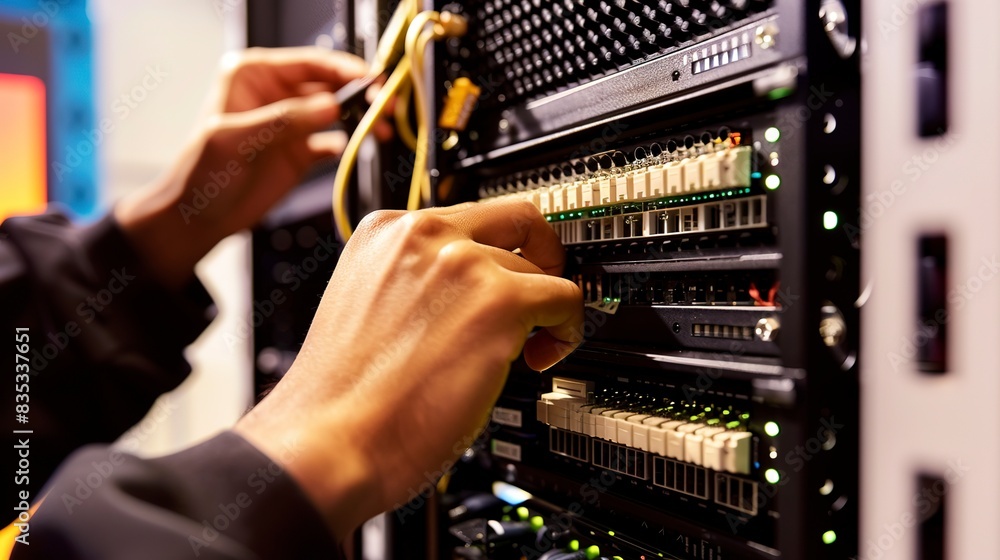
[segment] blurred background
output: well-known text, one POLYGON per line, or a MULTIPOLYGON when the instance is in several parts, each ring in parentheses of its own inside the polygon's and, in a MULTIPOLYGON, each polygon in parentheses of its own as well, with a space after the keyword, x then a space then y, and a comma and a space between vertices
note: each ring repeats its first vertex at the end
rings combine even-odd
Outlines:
MULTIPOLYGON (((139 2, 120 0, 92 0, 88 5, 94 31, 96 118, 116 121, 116 129, 108 135, 97 157, 104 205, 147 183, 170 166, 194 130, 206 95, 217 74, 218 63, 225 52, 245 48, 245 11, 236 0, 155 0, 139 2)), ((226 240, 198 265, 198 273, 220 309, 217 319, 188 351, 194 373, 176 390, 164 396, 143 422, 122 438, 126 447, 135 446, 140 453, 160 454, 184 447, 231 426, 252 402, 251 349, 252 338, 244 329, 249 308, 249 234, 243 234, 226 240)))
MULTIPOLYGON (((0 51, 0 126, 4 131, 0 154, 0 215, 41 211, 48 196, 82 222, 97 219, 119 198, 151 181, 168 167, 193 132, 207 92, 213 81, 222 54, 245 46, 246 12, 240 0, 151 0, 137 3, 124 0, 23 0, 5 0, 0 6, 0 23, 6 43, 0 51)), ((227 239, 199 264, 198 271, 219 308, 219 316, 188 352, 195 371, 180 388, 163 397, 147 418, 121 439, 124 447, 145 454, 160 454, 192 444, 232 424, 252 402, 250 337, 245 326, 250 297, 248 234, 227 239)))

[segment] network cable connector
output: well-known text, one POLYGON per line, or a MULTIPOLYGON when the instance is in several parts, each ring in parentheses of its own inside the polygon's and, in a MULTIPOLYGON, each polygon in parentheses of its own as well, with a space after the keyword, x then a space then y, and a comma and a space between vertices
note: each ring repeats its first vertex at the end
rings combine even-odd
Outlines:
POLYGON ((568 171, 557 176, 533 177, 495 188, 498 198, 521 198, 530 202, 544 214, 565 244, 640 238, 674 234, 759 228, 767 225, 767 199, 758 188, 754 189, 753 166, 754 147, 741 144, 742 134, 725 131, 716 137, 706 133, 698 143, 690 136, 683 140, 667 142, 665 149, 656 143, 647 150, 640 147, 631 163, 622 152, 600 154, 567 164, 568 171))
MULTIPOLYGON (((751 453, 753 434, 745 428, 749 415, 727 410, 715 410, 710 407, 697 414, 691 414, 690 405, 673 409, 666 415, 661 411, 647 410, 649 406, 626 400, 613 403, 595 403, 586 382, 554 378, 554 391, 543 394, 537 402, 537 419, 551 428, 589 438, 593 441, 600 440, 682 462, 704 467, 720 472, 747 475, 751 473, 751 453)), ((553 432, 560 442, 566 441, 566 434, 553 432)), ((564 455, 568 454, 563 449, 553 450, 564 455)))
POLYGON ((466 77, 459 77, 452 85, 448 92, 438 123, 439 127, 450 130, 463 131, 468 124, 471 114, 479 100, 481 89, 466 77))

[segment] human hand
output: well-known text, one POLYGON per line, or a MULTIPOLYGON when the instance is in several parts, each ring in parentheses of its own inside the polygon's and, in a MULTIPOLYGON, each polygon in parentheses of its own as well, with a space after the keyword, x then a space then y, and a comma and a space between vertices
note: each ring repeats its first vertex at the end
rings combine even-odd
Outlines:
POLYGON ((488 420, 490 408, 500 393, 511 363, 522 350, 529 367, 547 369, 569 354, 582 341, 583 303, 579 287, 560 276, 566 254, 558 238, 539 211, 525 201, 500 201, 413 212, 383 211, 367 216, 347 245, 325 293, 303 347, 290 370, 267 397, 236 425, 235 430, 275 460, 280 458, 326 518, 338 539, 368 518, 407 500, 429 472, 441 472, 465 450, 488 420), (534 327, 543 328, 529 338, 534 327))
POLYGON ((171 169, 155 183, 120 202, 113 213, 140 254, 151 256, 146 263, 167 286, 178 287, 192 277, 194 264, 224 237, 257 223, 267 211, 300 181, 305 172, 320 159, 340 153, 347 141, 342 133, 327 131, 340 115, 333 92, 351 80, 366 75, 367 67, 361 59, 349 54, 308 47, 281 49, 250 49, 224 61, 221 79, 209 99, 208 112, 194 138, 171 169))

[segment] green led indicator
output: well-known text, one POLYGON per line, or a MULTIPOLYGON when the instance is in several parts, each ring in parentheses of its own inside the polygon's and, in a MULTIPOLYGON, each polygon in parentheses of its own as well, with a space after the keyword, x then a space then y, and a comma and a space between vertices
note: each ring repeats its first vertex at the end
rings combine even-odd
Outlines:
POLYGON ((789 87, 781 87, 771 90, 768 94, 768 99, 772 100, 776 100, 784 98, 789 96, 794 93, 794 89, 789 87))
POLYGON ((742 419, 745 420, 749 419, 750 416, 749 413, 744 413, 740 415, 741 420, 742 419))
POLYGON ((511 519, 509 515, 504 515, 501 517, 501 521, 511 521, 511 519))
MULTIPOLYGON (((634 203, 611 205, 584 211, 545 214, 546 222, 557 222, 570 220, 598 218, 635 213, 695 202, 701 202, 721 198, 730 197, 753 193, 751 186, 737 189, 723 190, 702 195, 692 195, 683 197, 665 198, 634 203)), ((761 173, 753 172, 751 177, 756 180, 761 178, 761 173)))
POLYGON ((568 549, 573 552, 575 552, 579 550, 580 546, 580 544, 578 540, 575 539, 570 541, 568 545, 568 549))
POLYGON ((830 530, 823 533, 822 538, 823 542, 828 545, 832 544, 836 541, 837 537, 835 531, 830 530))
POLYGON ((765 141, 772 143, 777 142, 780 138, 781 134, 779 129, 775 127, 770 127, 765 131, 764 135, 765 141))
POLYGON ((765 186, 771 190, 775 190, 780 187, 781 183, 780 177, 776 175, 768 175, 765 179, 765 186))
POLYGON ((608 535, 613 537, 614 535, 615 537, 615 532, 613 531, 608 531, 608 535))
POLYGON ((533 516, 530 520, 530 526, 533 531, 537 531, 544 526, 544 519, 540 516, 533 516))
POLYGON ((516 512, 521 521, 525 521, 529 519, 530 513, 527 508, 522 506, 517 508, 516 512))
POLYGON ((590 545, 585 551, 585 555, 588 560, 593 560, 600 557, 600 551, 599 547, 595 545, 590 545))
POLYGON ((823 225, 826 230, 834 230, 837 226, 839 221, 838 216, 835 212, 831 211, 826 211, 823 216, 823 225))
POLYGON ((773 484, 777 484, 780 480, 780 475, 776 469, 770 468, 765 471, 765 479, 768 483, 773 484))
POLYGON ((739 427, 741 423, 737 420, 733 420, 735 421, 728 422, 726 425, 727 429, 734 429, 739 427))
POLYGON ((764 425, 764 431, 768 436, 773 437, 777 436, 780 432, 780 427, 776 422, 770 421, 764 425))

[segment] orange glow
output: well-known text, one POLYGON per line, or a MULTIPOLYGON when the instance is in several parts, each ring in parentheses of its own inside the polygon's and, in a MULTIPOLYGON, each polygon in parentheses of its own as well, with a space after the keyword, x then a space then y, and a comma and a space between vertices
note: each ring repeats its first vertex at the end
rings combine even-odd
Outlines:
POLYGON ((12 215, 39 213, 45 209, 47 199, 46 156, 46 117, 45 84, 36 77, 0 73, 0 193, 0 220, 12 215))

